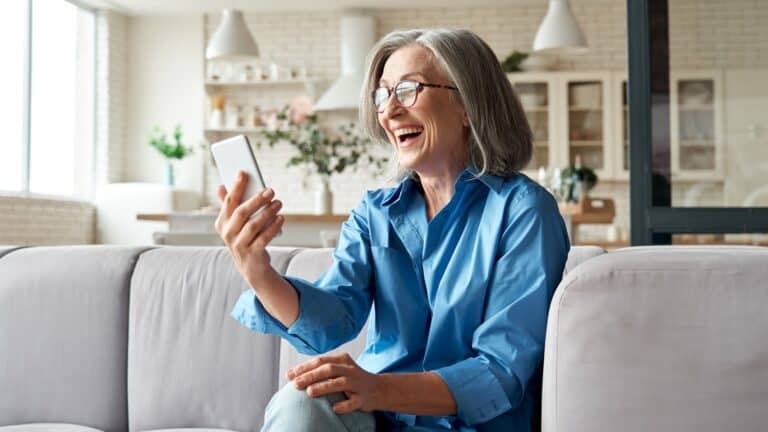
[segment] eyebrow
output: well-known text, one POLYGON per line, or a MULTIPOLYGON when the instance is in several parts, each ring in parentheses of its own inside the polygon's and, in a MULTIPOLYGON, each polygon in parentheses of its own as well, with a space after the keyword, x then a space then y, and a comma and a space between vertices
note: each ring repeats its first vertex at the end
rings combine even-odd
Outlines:
MULTIPOLYGON (((420 76, 420 77, 425 79, 427 77, 421 72, 410 72, 401 76, 398 80, 398 82, 403 80, 404 79, 411 78, 415 76, 420 76)), ((386 80, 382 79, 379 80, 379 85, 386 84, 387 82, 386 80)))

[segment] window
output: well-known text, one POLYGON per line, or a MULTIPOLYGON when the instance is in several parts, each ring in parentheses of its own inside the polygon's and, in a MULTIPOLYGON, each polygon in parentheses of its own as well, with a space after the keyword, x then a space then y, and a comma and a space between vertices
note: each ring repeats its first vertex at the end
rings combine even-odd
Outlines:
POLYGON ((656 243, 708 244, 712 243, 768 245, 768 173, 768 118, 765 113, 768 106, 768 86, 765 79, 768 62, 768 43, 760 25, 768 10, 761 3, 744 0, 699 3, 689 0, 636 0, 628 3, 628 22, 630 77, 631 207, 632 243, 636 245, 656 243))
POLYGON ((25 75, 26 54, 25 49, 27 30, 27 3, 19 0, 5 3, 3 12, 0 16, 0 38, 3 42, 3 50, 6 54, 3 64, 0 68, 0 94, 4 95, 5 102, 0 105, 0 116, 2 120, 4 137, 0 142, 0 190, 22 190, 23 166, 24 162, 23 151, 25 91, 26 86, 25 75))
POLYGON ((2 13, 0 31, 11 55, 10 61, 0 72, 3 93, 11 96, 2 110, 2 115, 10 130, 10 135, 0 148, 0 189, 37 194, 85 198, 90 196, 93 176, 95 75, 95 13, 65 0, 28 0, 9 3, 10 13, 2 13))

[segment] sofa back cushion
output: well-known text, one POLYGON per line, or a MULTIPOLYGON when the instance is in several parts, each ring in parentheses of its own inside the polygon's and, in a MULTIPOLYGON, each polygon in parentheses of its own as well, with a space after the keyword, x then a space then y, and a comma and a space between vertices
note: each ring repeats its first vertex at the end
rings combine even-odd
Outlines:
MULTIPOLYGON (((129 322, 128 385, 129 421, 131 431, 167 428, 190 427, 222 428, 244 432, 260 430, 264 409, 277 387, 278 340, 274 337, 252 332, 241 326, 228 315, 242 292, 250 288, 237 271, 227 250, 223 248, 166 247, 153 250, 142 255, 132 279, 129 322)), ((272 265, 282 273, 295 250, 288 248, 271 248, 272 265)))
POLYGON ((71 423, 112 431, 127 429, 126 372, 129 280, 139 253, 147 248, 103 246, 69 246, 65 247, 32 247, 11 251, 0 258, 0 425, 47 422, 71 423))
POLYGON ((594 258, 575 269, 561 282, 550 309, 545 352, 542 426, 544 432, 612 430, 632 431, 695 430, 701 432, 731 430, 765 430, 768 401, 768 345, 765 338, 768 333, 768 249, 748 247, 667 247, 628 248, 594 258))
MULTIPOLYGON (((312 281, 318 278, 332 264, 332 249, 307 249, 297 254, 290 262, 286 274, 312 281)), ((281 341, 280 356, 280 371, 279 384, 281 388, 287 381, 285 374, 287 369, 308 360, 312 357, 298 353, 287 341, 281 341)), ((566 273, 588 259, 604 253, 604 249, 594 246, 577 246, 570 249, 564 272, 566 273)), ((331 353, 347 352, 353 357, 357 357, 365 347, 367 336, 367 323, 355 339, 335 349, 331 353)))

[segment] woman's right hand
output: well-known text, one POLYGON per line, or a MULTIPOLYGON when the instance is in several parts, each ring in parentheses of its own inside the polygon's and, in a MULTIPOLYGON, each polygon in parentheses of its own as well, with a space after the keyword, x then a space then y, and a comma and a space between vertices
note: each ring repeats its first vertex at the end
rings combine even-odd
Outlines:
POLYGON ((215 228, 229 250, 239 271, 250 285, 255 288, 261 276, 270 270, 270 258, 265 248, 279 232, 285 219, 277 214, 283 204, 278 200, 272 200, 274 192, 268 188, 240 204, 248 179, 244 172, 240 172, 237 179, 228 193, 223 185, 218 186, 217 194, 222 206, 215 223, 215 228), (263 207, 262 211, 251 219, 250 216, 263 207))

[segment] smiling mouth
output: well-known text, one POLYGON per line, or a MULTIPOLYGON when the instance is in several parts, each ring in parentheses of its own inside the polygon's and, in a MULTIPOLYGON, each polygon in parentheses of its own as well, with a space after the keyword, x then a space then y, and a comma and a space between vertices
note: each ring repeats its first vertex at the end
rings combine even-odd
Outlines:
POLYGON ((406 146, 413 143, 423 132, 423 129, 407 129, 396 132, 396 138, 398 142, 401 146, 406 146))

